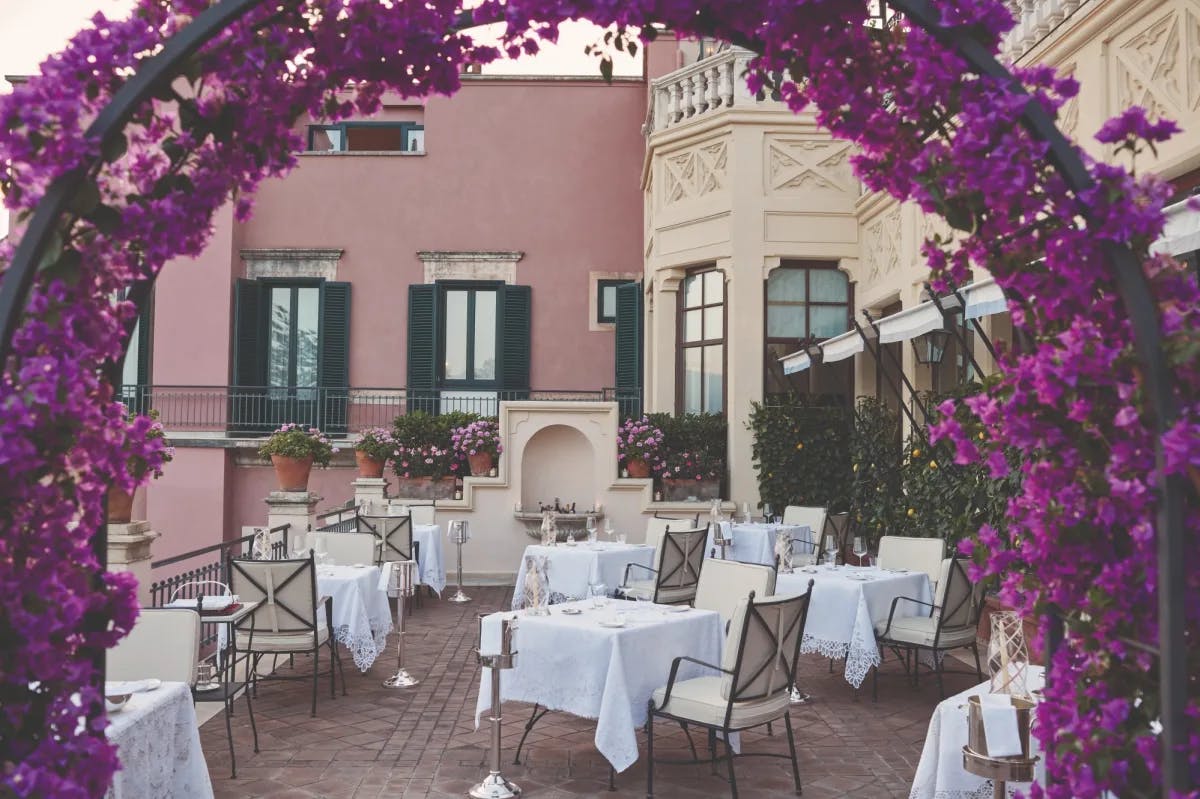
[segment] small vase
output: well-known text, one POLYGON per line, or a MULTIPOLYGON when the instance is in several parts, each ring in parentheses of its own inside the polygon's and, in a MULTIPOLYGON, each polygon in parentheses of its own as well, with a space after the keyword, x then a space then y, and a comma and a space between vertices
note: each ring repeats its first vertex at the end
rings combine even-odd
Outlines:
POLYGON ((479 453, 467 456, 472 476, 480 476, 487 475, 494 466, 494 457, 492 453, 488 452, 479 452, 479 453))
POLYGON ((651 475, 650 465, 642 459, 628 459, 626 465, 628 472, 630 478, 649 478, 651 475))
POLYGON ((271 459, 275 469, 279 490, 284 491, 307 491, 309 478, 314 457, 297 458, 279 455, 272 455, 271 459))
POLYGON ((356 450, 356 459, 359 477, 364 478, 382 478, 384 468, 386 461, 381 459, 374 458, 361 451, 356 450))
POLYGON ((133 494, 115 485, 109 487, 107 498, 107 519, 108 523, 126 524, 131 521, 133 498, 133 494))

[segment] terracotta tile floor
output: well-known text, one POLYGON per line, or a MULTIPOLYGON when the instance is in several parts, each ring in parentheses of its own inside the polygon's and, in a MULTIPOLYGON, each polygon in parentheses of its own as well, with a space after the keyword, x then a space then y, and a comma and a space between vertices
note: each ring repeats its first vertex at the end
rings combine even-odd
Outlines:
MULTIPOLYGON (((473 718, 480 673, 473 654, 477 633, 476 614, 506 608, 512 589, 474 586, 468 593, 476 600, 463 606, 428 598, 409 622, 407 663, 411 672, 423 679, 420 687, 404 690, 385 689, 379 684, 394 668, 394 649, 380 659, 366 676, 357 672, 346 653, 348 695, 331 700, 323 681, 316 718, 311 718, 308 683, 280 682, 263 684, 254 705, 261 751, 254 755, 244 701, 239 700, 233 721, 239 776, 232 780, 223 718, 220 714, 203 725, 201 736, 217 797, 434 799, 463 796, 486 772, 488 727, 475 730, 473 718)), ((923 679, 918 692, 906 684, 897 665, 886 666, 881 675, 879 703, 871 703, 868 679, 860 696, 821 658, 814 656, 801 660, 803 683, 816 699, 793 714, 804 794, 809 799, 828 797, 907 797, 937 693, 933 679, 923 679)), ((527 741, 520 765, 505 765, 503 773, 522 787, 526 796, 549 799, 644 796, 645 768, 643 761, 617 776, 617 792, 607 791, 608 765, 593 747, 594 722, 563 714, 550 714, 536 726, 527 741)), ((727 797, 728 785, 705 766, 658 766, 654 775, 657 798, 727 797)), ((756 758, 736 762, 740 796, 749 798, 791 795, 792 785, 788 760, 756 758)), ((510 764, 530 707, 510 702, 504 727, 505 763, 510 764)), ((743 734, 743 750, 786 753, 786 734, 777 727, 773 737, 757 732, 743 734)), ((661 725, 656 731, 656 753, 665 758, 687 754, 683 732, 661 725)), ((976 683, 974 676, 947 675, 948 695, 976 683)), ((307 659, 296 659, 297 671, 306 672, 307 659)))

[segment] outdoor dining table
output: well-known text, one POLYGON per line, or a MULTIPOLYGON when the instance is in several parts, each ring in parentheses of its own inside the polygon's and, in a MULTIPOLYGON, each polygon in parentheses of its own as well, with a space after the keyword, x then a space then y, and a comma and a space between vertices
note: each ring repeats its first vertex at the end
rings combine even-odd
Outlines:
MULTIPOLYGON (((933 713, 910 793, 910 799, 973 799, 977 797, 993 797, 993 787, 991 781, 967 772, 963 767, 963 748, 968 742, 968 717, 967 700, 969 696, 987 694, 990 689, 989 683, 985 682, 946 699, 937 705, 933 713)), ((1026 677, 1026 689, 1033 691, 1044 685, 1044 668, 1030 665, 1026 677)), ((1019 789, 1028 795, 1029 784, 1013 783, 1007 786, 1008 795, 1013 796, 1019 789)), ((1044 758, 1038 761, 1035 772, 1038 781, 1044 783, 1044 758)), ((1036 755, 1041 751, 1035 736, 1030 735, 1030 755, 1036 755)))
MULTIPOLYGON (((791 574, 778 573, 775 592, 776 596, 803 593, 812 579, 813 587, 801 649, 802 653, 819 654, 832 659, 845 658, 845 679, 856 688, 860 687, 871 668, 880 664, 880 655, 875 636, 875 625, 886 622, 894 597, 906 597, 928 603, 932 601, 931 581, 926 573, 903 570, 884 570, 877 567, 839 566, 821 566, 796 568, 791 574)), ((927 613, 929 608, 903 601, 897 605, 896 618, 927 613)))
POLYGON ((439 524, 419 524, 413 526, 413 540, 418 546, 418 562, 420 582, 432 589, 440 596, 446 585, 446 576, 443 552, 443 538, 439 524))
POLYGON ((385 586, 381 587, 382 571, 377 565, 321 565, 316 568, 317 591, 319 596, 331 596, 333 601, 333 634, 337 642, 349 650, 356 666, 365 673, 385 648, 387 636, 392 628, 392 617, 385 586))
MULTIPOLYGON (((719 665, 724 635, 720 615, 713 611, 610 600, 603 609, 595 609, 589 601, 553 606, 549 616, 530 616, 527 611, 517 612, 518 624, 514 641, 515 667, 501 674, 502 701, 521 701, 597 721, 594 745, 616 771, 623 771, 638 760, 637 732, 647 720, 647 704, 654 691, 666 685, 674 657, 687 656, 719 665), (624 627, 600 626, 627 606, 624 627), (580 615, 564 615, 566 608, 580 608, 580 615)), ((499 651, 501 619, 514 617, 512 612, 493 613, 483 619, 481 649, 485 653, 499 651)), ((483 668, 475 720, 490 709, 492 703, 490 669, 483 668)), ((710 670, 685 662, 680 665, 679 680, 704 675, 710 670)))
MULTIPOLYGON (((792 535, 794 552, 812 552, 811 544, 805 549, 805 542, 812 540, 807 536, 808 527, 799 525, 777 525, 769 523, 733 523, 725 521, 720 522, 723 538, 732 539, 732 545, 726 548, 726 559, 752 564, 775 565, 775 544, 778 530, 788 530, 792 535)), ((709 551, 720 557, 720 548, 716 546, 714 533, 710 527, 708 545, 709 551)))
MULTIPOLYGON (((514 611, 524 607, 523 599, 528 557, 545 557, 547 561, 546 575, 548 580, 549 602, 553 604, 588 598, 590 584, 604 584, 610 593, 622 583, 627 564, 633 563, 652 568, 655 551, 653 547, 613 542, 585 542, 576 544, 530 545, 525 550, 518 569, 512 605, 514 611)), ((638 579, 643 579, 650 575, 638 568, 633 576, 638 579)))
POLYGON ((196 715, 189 686, 182 682, 166 682, 154 690, 134 694, 120 710, 109 714, 110 724, 105 733, 109 741, 116 745, 118 758, 121 764, 106 795, 107 799, 201 799, 214 796, 200 740, 196 715))

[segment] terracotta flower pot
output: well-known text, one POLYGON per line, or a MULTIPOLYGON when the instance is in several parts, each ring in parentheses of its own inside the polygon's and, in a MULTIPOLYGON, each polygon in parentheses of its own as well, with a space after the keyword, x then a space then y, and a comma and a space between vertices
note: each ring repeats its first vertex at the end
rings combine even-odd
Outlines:
POLYGON ((650 465, 642 459, 628 459, 626 465, 627 470, 630 478, 647 478, 651 476, 651 472, 650 465))
POLYGON ((480 452, 473 455, 468 455, 468 460, 472 476, 478 476, 487 475, 489 471, 494 467, 495 463, 493 454, 488 452, 480 452))
POLYGON ((361 451, 356 450, 355 455, 358 468, 358 476, 364 478, 382 478, 386 461, 381 459, 374 458, 361 451))
POLYGON ((109 487, 107 498, 107 521, 111 523, 126 524, 131 521, 132 507, 134 498, 132 493, 127 492, 116 485, 109 487))
POLYGON ((313 462, 312 456, 300 458, 278 455, 272 455, 271 459, 275 469, 278 484, 280 491, 306 491, 313 462))

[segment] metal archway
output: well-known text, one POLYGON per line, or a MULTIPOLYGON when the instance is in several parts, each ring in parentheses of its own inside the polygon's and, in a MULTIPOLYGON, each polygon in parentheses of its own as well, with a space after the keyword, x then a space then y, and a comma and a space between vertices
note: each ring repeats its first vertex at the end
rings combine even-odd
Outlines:
MULTIPOLYGON (((1184 546, 1184 498, 1186 489, 1180 477, 1165 477, 1162 437, 1178 417, 1171 376, 1162 347, 1158 317, 1150 286, 1140 264, 1127 247, 1110 244, 1105 248, 1134 331, 1136 347, 1156 425, 1155 452, 1161 495, 1158 518, 1159 618, 1159 661, 1162 725, 1164 795, 1191 788, 1186 748, 1188 741, 1185 623, 1182 601, 1186 585, 1184 546)), ((231 24, 260 5, 264 0, 222 0, 197 16, 129 79, 90 125, 85 135, 102 146, 119 137, 135 110, 153 94, 154 90, 177 76, 182 63, 231 24)), ((91 173, 103 165, 99 154, 93 163, 59 177, 42 197, 0 283, 0 364, 7 362, 13 337, 43 255, 74 194, 91 173)), ((1027 95, 1023 86, 969 30, 944 26, 929 0, 888 0, 888 4, 964 59, 975 74, 1005 81, 1015 93, 1027 95)), ((1048 144, 1050 161, 1076 195, 1094 184, 1080 156, 1042 105, 1029 97, 1021 120, 1032 136, 1048 144)), ((140 281, 129 296, 141 310, 153 281, 140 281)), ((762 50, 759 42, 718 31, 711 32, 753 50, 762 50)), ((480 24, 464 15, 462 29, 480 24)), ((133 331, 131 322, 125 332, 126 342, 133 331)))

